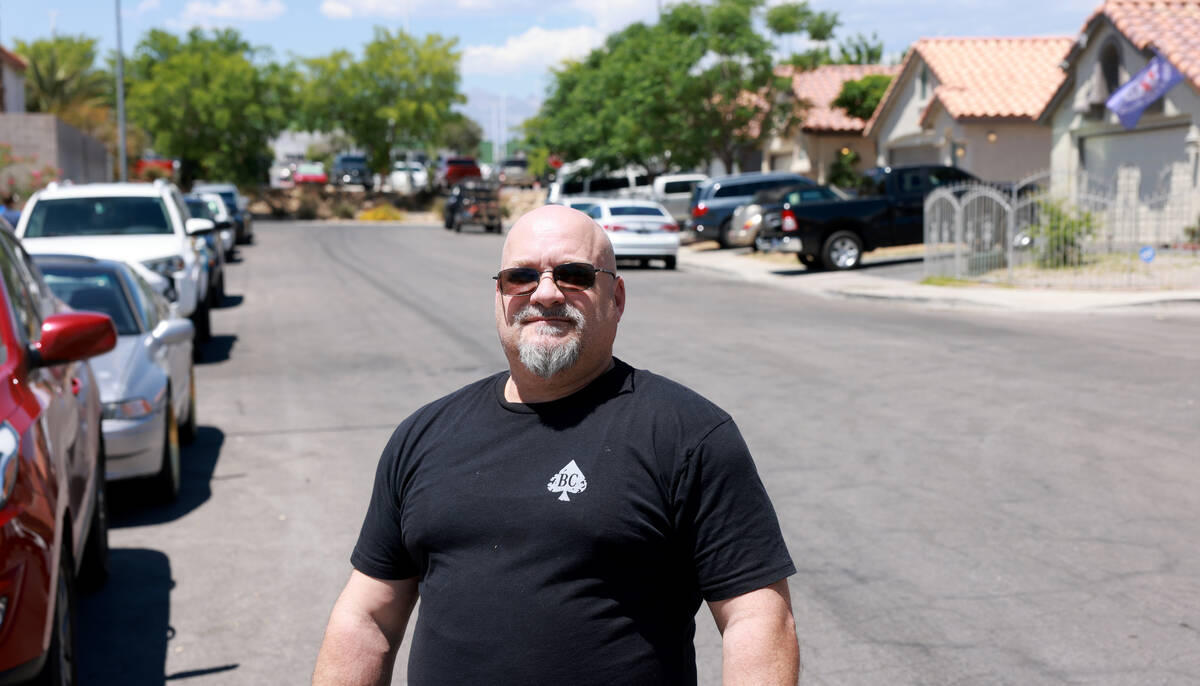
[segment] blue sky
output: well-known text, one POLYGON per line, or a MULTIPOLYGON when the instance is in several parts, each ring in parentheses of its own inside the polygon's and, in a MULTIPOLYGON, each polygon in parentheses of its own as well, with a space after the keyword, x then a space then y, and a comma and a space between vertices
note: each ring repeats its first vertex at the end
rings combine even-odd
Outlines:
MULTIPOLYGON (((498 131, 503 120, 510 129, 536 110, 546 85, 548 68, 564 59, 580 56, 600 43, 604 36, 635 21, 654 21, 659 4, 671 4, 670 0, 341 0, 122 0, 123 44, 128 54, 142 34, 153 27, 181 33, 191 26, 238 28, 251 43, 271 48, 278 58, 321 55, 339 48, 357 50, 369 40, 374 26, 405 27, 417 35, 431 33, 457 37, 462 56, 462 86, 470 101, 464 110, 490 133, 498 131)), ((877 33, 888 56, 898 55, 909 44, 922 36, 1035 35, 1075 35, 1100 0, 809 0, 811 8, 837 12, 842 20, 835 37, 877 33)), ((114 0, 0 0, 0 44, 10 47, 15 39, 31 40, 52 34, 85 34, 99 38, 104 52, 116 45, 116 12, 114 0)))

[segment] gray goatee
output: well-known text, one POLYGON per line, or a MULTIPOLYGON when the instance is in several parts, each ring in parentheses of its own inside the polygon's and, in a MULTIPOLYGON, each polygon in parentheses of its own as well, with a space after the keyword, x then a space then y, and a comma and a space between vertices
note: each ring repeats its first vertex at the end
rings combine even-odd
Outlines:
MULTIPOLYGON (((521 340, 518 347, 520 360, 529 371, 539 377, 546 379, 572 367, 579 359, 583 348, 582 335, 585 325, 585 318, 579 310, 569 305, 564 304, 556 307, 546 308, 529 305, 517 312, 512 320, 519 324, 536 317, 568 318, 579 334, 562 341, 547 343, 532 343, 521 340)), ((553 323, 540 322, 534 325, 536 333, 550 335, 560 333, 563 327, 572 325, 563 322, 553 323)))

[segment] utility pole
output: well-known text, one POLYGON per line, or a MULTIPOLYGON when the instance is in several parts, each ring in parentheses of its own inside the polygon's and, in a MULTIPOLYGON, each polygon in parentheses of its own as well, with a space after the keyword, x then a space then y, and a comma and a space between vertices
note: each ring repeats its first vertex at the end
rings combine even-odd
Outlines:
POLYGON ((122 33, 121 6, 120 0, 115 0, 117 37, 116 72, 116 89, 118 132, 118 148, 117 152, 119 164, 119 180, 123 182, 128 181, 128 175, 126 153, 126 124, 124 102, 124 79, 122 33))

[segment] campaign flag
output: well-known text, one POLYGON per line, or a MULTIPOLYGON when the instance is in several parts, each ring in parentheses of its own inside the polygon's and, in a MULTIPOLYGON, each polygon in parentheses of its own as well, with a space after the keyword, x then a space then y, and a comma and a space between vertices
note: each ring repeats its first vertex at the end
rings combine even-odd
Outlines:
POLYGON ((1160 55, 1156 54, 1145 68, 1140 71, 1129 81, 1118 88, 1106 102, 1106 107, 1115 113, 1124 127, 1128 129, 1134 129, 1142 114, 1147 107, 1166 93, 1183 78, 1182 74, 1164 58, 1160 55))

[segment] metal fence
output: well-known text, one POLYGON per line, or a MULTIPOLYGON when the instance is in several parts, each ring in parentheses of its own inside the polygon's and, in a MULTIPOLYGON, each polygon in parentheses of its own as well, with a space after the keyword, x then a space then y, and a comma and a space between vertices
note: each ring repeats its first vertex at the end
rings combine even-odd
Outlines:
POLYGON ((1140 194, 1141 176, 1139 168, 1121 168, 1112 180, 1098 180, 1085 175, 1057 176, 1045 172, 1010 186, 973 184, 938 189, 926 197, 924 213, 926 275, 1030 287, 1104 288, 1200 288, 1200 195, 1189 163, 1177 163, 1160 172, 1156 191, 1148 195, 1140 194))

